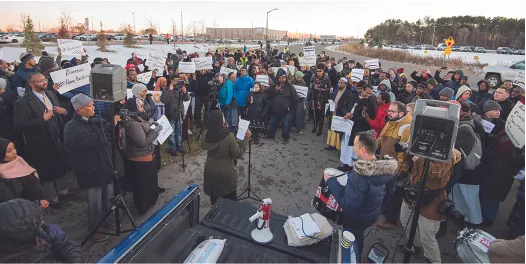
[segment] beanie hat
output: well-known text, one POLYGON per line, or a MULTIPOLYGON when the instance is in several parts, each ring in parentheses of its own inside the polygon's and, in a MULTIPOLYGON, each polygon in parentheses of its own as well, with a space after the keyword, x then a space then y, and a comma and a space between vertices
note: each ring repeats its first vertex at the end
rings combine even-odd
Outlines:
POLYGON ((426 83, 426 85, 429 85, 430 84, 434 86, 435 88, 438 84, 437 81, 434 79, 429 79, 426 83))
POLYGON ((401 74, 404 73, 404 68, 397 68, 396 71, 397 74, 401 74))
POLYGON ((48 57, 41 57, 41 58, 39 61, 38 65, 40 72, 46 75, 50 72, 52 72, 55 68, 55 70, 59 68, 58 67, 52 58, 48 57))
POLYGON ((484 113, 489 111, 496 110, 502 111, 502 107, 495 101, 493 100, 489 100, 484 103, 483 108, 484 113))
POLYGON ((303 78, 303 74, 304 76, 303 72, 297 71, 296 74, 293 75, 297 77, 295 78, 303 78))
POLYGON ((34 56, 30 53, 22 53, 19 58, 22 64, 24 64, 32 58, 34 58, 34 56))
POLYGON ((41 208, 34 202, 24 199, 19 198, 0 203, 0 215, 2 215, 0 222, 0 243, 3 249, 7 245, 11 248, 23 248, 31 243, 34 243, 35 239, 39 234, 43 221, 43 214, 41 208))
POLYGON ((450 88, 446 87, 442 89, 439 93, 440 96, 445 96, 450 99, 453 98, 454 94, 454 90, 450 88))
POLYGON ((71 98, 71 103, 75 111, 84 106, 88 104, 92 101, 92 99, 84 94, 80 93, 71 98))
POLYGON ((4 78, 0 78, 0 89, 5 89, 7 85, 7 83, 5 79, 4 78))

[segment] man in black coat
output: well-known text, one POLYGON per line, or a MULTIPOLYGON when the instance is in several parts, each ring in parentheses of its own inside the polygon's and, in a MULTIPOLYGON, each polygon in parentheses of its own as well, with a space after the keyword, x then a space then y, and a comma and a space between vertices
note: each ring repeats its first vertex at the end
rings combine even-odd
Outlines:
POLYGON ((6 89, 7 83, 6 79, 0 78, 0 137, 11 140, 14 140, 13 127, 12 129, 13 121, 13 107, 14 103, 18 98, 17 93, 11 91, 6 89))
POLYGON ((66 175, 67 171, 66 160, 63 149, 63 115, 67 114, 66 110, 58 106, 58 101, 53 92, 46 90, 47 86, 47 79, 40 73, 35 73, 28 79, 31 90, 14 103, 14 119, 13 126, 15 131, 22 133, 25 142, 24 151, 24 159, 34 168, 38 171, 39 177, 45 189, 51 207, 58 207, 58 191, 55 186, 54 181, 66 175))
POLYGON ((293 85, 289 83, 286 74, 282 70, 278 75, 278 83, 273 87, 269 89, 269 94, 272 99, 270 107, 271 113, 270 128, 268 132, 268 138, 273 139, 275 135, 279 121, 280 122, 281 120, 283 132, 282 136, 284 143, 288 143, 290 135, 291 126, 291 109, 296 109, 296 100, 297 96, 296 91, 293 85))
POLYGON ((513 103, 509 99, 510 95, 509 91, 505 88, 504 87, 500 87, 495 90, 495 91, 493 95, 493 100, 497 102, 501 107, 501 111, 500 116, 501 119, 506 120, 509 115, 510 114, 513 107, 513 103))
MULTIPOLYGON (((194 119, 195 123, 198 128, 202 125, 201 121, 202 111, 203 105, 205 109, 205 117, 210 106, 209 103, 209 91, 210 85, 208 85, 209 80, 211 82, 214 77, 214 73, 208 70, 201 70, 196 72, 196 79, 197 87, 195 91, 195 108, 194 119)), ((216 103, 217 105, 217 100, 216 103)), ((206 121, 206 116, 205 119, 206 121)))
MULTIPOLYGON (((77 94, 71 100, 75 113, 72 119, 66 125, 64 131, 64 146, 68 156, 68 160, 77 178, 79 186, 82 190, 86 190, 88 207, 87 216, 87 233, 91 232, 103 218, 105 214, 110 208, 109 199, 113 197, 113 173, 114 169, 111 163, 111 124, 104 119, 94 118, 95 112, 94 101, 84 94, 77 94)), ((102 241, 108 238, 106 234, 97 233, 91 238, 96 241, 102 241)))
POLYGON ((488 82, 484 80, 480 80, 477 84, 478 88, 479 88, 477 92, 472 90, 472 94, 470 98, 470 99, 476 106, 476 113, 480 115, 484 113, 483 107, 485 102, 494 98, 489 92, 489 86, 488 82))

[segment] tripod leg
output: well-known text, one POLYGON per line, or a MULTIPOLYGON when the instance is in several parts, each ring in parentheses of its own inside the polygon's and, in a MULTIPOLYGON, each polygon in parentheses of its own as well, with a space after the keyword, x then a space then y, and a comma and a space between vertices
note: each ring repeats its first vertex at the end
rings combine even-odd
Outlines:
POLYGON ((81 243, 81 247, 83 247, 87 242, 97 231, 102 223, 104 223, 109 216, 110 216, 112 212, 114 212, 117 207, 115 206, 117 205, 112 205, 112 207, 110 209, 102 219, 100 220, 95 229, 91 230, 89 234, 86 237, 81 243))

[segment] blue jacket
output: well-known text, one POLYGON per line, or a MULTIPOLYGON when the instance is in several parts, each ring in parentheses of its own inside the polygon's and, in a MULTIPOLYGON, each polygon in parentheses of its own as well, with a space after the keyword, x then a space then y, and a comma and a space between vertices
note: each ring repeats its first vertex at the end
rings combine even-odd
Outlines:
POLYGON ((12 79, 11 83, 11 87, 12 91, 17 92, 17 87, 20 87, 25 88, 30 76, 34 73, 38 71, 38 67, 36 66, 32 68, 27 68, 22 65, 23 66, 20 66, 18 71, 15 74, 12 79))
POLYGON ((233 97, 233 86, 231 80, 226 80, 226 81, 220 89, 218 97, 220 105, 231 105, 233 97))
POLYGON ((342 225, 345 227, 351 223, 362 222, 373 222, 377 220, 380 215, 384 195, 389 197, 394 193, 396 181, 395 175, 398 165, 396 159, 387 158, 373 161, 358 160, 354 165, 354 171, 349 173, 346 186, 342 186, 334 177, 327 180, 326 183, 331 193, 342 208, 343 214, 342 225))
POLYGON ((254 85, 254 79, 251 77, 247 75, 243 76, 245 77, 238 77, 235 82, 234 87, 234 98, 235 96, 237 106, 245 107, 247 104, 247 99, 250 92, 250 90, 254 85))

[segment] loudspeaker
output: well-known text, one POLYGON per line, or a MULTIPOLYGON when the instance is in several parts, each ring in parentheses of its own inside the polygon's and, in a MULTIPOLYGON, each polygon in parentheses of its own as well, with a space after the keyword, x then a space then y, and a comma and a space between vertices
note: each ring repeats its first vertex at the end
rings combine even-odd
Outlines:
POLYGON ((455 142, 458 129, 460 106, 452 103, 441 101, 422 99, 416 101, 411 128, 411 136, 409 144, 409 154, 432 160, 445 162, 449 161, 452 155, 452 151, 455 142))
POLYGON ((123 99, 126 99, 127 91, 126 71, 122 66, 110 64, 96 64, 92 69, 90 75, 90 94, 93 100, 111 102, 117 102, 123 99))

